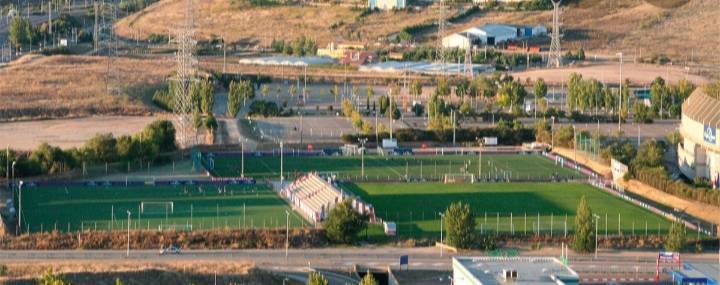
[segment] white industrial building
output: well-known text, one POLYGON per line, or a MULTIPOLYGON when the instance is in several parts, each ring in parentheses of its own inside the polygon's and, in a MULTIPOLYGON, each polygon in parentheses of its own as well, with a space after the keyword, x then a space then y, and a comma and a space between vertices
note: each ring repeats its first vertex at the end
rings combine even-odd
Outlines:
POLYGON ((460 285, 521 284, 550 285, 574 285, 579 283, 579 278, 577 273, 557 259, 549 257, 453 257, 452 263, 453 269, 453 285, 460 285))
POLYGON ((547 28, 541 25, 533 26, 518 26, 499 24, 489 24, 479 27, 472 27, 462 31, 444 37, 442 41, 444 47, 449 48, 457 48, 464 49, 472 46, 481 45, 495 45, 520 38, 527 38, 547 34, 547 28))
POLYGON ((720 187, 720 139, 717 138, 720 133, 720 100, 704 93, 703 89, 697 88, 692 95, 688 97, 682 105, 682 114, 680 130, 683 140, 678 146, 678 151, 679 167, 683 175, 691 179, 698 177, 706 178, 711 182, 714 188, 720 187))
POLYGON ((404 9, 406 6, 406 0, 368 0, 368 7, 372 10, 376 9, 385 10, 400 9, 404 9))

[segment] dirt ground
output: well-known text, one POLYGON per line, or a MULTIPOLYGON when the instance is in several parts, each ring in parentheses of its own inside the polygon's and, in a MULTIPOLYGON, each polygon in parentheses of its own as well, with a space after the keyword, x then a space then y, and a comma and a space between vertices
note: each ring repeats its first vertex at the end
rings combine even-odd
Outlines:
POLYGON ((621 182, 627 191, 637 194, 667 206, 681 210, 691 215, 716 224, 720 224, 720 208, 702 203, 686 200, 669 194, 635 180, 631 180, 627 182, 621 182))
POLYGON ((30 150, 34 149, 43 142, 47 142, 55 146, 66 148, 81 146, 89 139, 99 133, 105 133, 110 132, 117 136, 136 133, 156 119, 161 118, 156 116, 103 116, 99 117, 93 117, 70 119, 44 120, 0 123, 0 143, 13 149, 20 150, 30 150))
POLYGON ((251 284, 282 284, 280 280, 266 272, 255 269, 254 263, 241 261, 197 262, 186 261, 180 262, 160 263, 144 262, 140 263, 134 262, 84 261, 70 261, 49 263, 35 262, 25 262, 9 264, 5 264, 8 269, 8 275, 0 278, 0 284, 35 284, 35 280, 49 269, 61 274, 75 285, 90 284, 115 284, 115 280, 119 279, 125 284, 211 284, 214 280, 216 272, 218 284, 251 284))
MULTIPOLYGON (((577 157, 578 162, 588 167, 594 171, 606 177, 612 177, 612 173, 610 167, 600 163, 592 160, 579 153, 578 152, 577 157)), ((553 152, 568 158, 574 159, 576 157, 573 149, 570 149, 557 146, 553 148, 553 152)))
MULTIPOLYGON (((346 6, 293 6, 253 7, 241 4, 244 1, 216 0, 194 2, 196 34, 200 39, 207 40, 214 36, 226 38, 227 42, 239 42, 252 45, 258 44, 269 45, 273 38, 291 40, 302 35, 312 38, 322 47, 332 41, 336 41, 342 38, 346 40, 361 41, 369 40, 374 41, 379 37, 398 31, 404 27, 422 23, 434 18, 434 13, 428 10, 418 11, 402 11, 391 13, 376 13, 360 18, 360 11, 346 6)), ((146 39, 150 34, 167 34, 172 27, 172 23, 181 23, 184 18, 185 1, 162 0, 141 11, 119 21, 114 28, 121 37, 146 39)))
POLYGON ((74 117, 103 114, 124 115, 146 115, 153 112, 153 108, 144 102, 156 86, 165 81, 171 70, 172 62, 160 59, 146 60, 142 59, 120 58, 110 62, 107 57, 75 56, 58 55, 52 56, 29 55, 19 59, 6 67, 0 69, 0 105, 0 121, 46 118, 74 117), (108 87, 119 92, 113 95, 108 92, 108 87), (113 67, 108 81, 108 65, 113 67))
MULTIPOLYGON (((581 74, 584 78, 593 78, 601 82, 618 85, 620 81, 619 72, 619 62, 615 63, 606 63, 595 65, 568 67, 557 69, 542 69, 525 71, 512 73, 514 77, 524 81, 529 78, 533 81, 539 78, 543 78, 549 85, 558 85, 566 83, 569 78, 570 74, 575 73, 581 74)), ((680 80, 685 79, 690 81, 697 85, 702 85, 710 82, 706 77, 694 74, 688 74, 683 68, 676 66, 664 66, 645 64, 624 63, 622 67, 623 69, 623 80, 630 80, 632 86, 649 86, 655 78, 659 76, 664 78, 668 82, 674 84, 680 80)))

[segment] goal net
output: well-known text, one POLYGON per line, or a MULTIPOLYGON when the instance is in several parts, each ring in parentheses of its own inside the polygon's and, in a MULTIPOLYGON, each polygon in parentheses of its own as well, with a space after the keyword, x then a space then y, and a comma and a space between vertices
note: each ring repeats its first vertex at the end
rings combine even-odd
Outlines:
POLYGON ((443 181, 445 184, 462 183, 473 183, 475 182, 475 178, 474 174, 466 173, 460 173, 458 174, 445 174, 444 177, 443 181))
POLYGON ((140 209, 141 214, 145 215, 162 214, 172 214, 174 211, 174 202, 170 201, 166 201, 162 202, 141 202, 140 209))

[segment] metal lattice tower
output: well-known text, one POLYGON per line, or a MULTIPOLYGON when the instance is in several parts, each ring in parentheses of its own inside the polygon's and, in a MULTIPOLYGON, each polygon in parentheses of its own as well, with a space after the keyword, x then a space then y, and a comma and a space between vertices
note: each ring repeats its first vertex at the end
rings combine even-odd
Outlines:
POLYGON ((561 37, 560 28, 560 5, 562 0, 552 0, 553 6, 554 6, 553 13, 553 29, 551 35, 551 43, 549 52, 548 57, 548 67, 552 67, 559 68, 562 62, 562 57, 560 41, 561 37))
POLYGON ((191 97, 191 87, 196 68, 197 62, 193 55, 196 43, 193 38, 194 34, 193 7, 192 0, 186 0, 185 22, 183 26, 174 31, 175 35, 172 41, 177 47, 175 58, 176 64, 176 77, 172 79, 174 95, 174 120, 176 131, 176 140, 181 148, 188 148, 197 145, 196 132, 191 121, 193 112, 196 108, 195 104, 191 97))
POLYGON ((103 9, 107 15, 103 28, 106 32, 107 36, 104 42, 106 53, 108 58, 107 62, 106 85, 107 92, 111 95, 117 95, 121 93, 119 82, 119 71, 117 66, 118 46, 117 36, 114 29, 114 25, 118 18, 118 6, 115 0, 109 0, 104 3, 105 9, 103 9))
POLYGON ((465 50, 464 65, 464 71, 465 75, 469 78, 473 78, 474 77, 474 73, 472 59, 472 48, 473 48, 471 39, 470 38, 469 34, 465 34, 468 40, 468 46, 465 50))
POLYGON ((437 34, 436 57, 436 63, 443 65, 442 70, 443 68, 443 74, 445 69, 444 65, 446 61, 445 56, 445 52, 443 43, 443 39, 445 32, 446 25, 445 18, 445 12, 446 7, 445 4, 445 0, 439 0, 439 4, 438 23, 437 22, 438 28, 437 34))

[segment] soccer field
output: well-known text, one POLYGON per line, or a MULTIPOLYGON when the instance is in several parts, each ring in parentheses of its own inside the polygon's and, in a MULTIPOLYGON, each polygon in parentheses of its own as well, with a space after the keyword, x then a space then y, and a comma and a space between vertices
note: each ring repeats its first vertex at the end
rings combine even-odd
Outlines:
MULTIPOLYGON (((617 235, 619 230, 626 235, 641 235, 648 234, 666 233, 670 225, 669 221, 648 211, 585 184, 577 183, 490 183, 468 184, 412 183, 349 183, 342 185, 344 189, 352 191, 373 205, 378 216, 386 220, 398 222, 398 235, 408 237, 434 237, 440 235, 440 221, 439 212, 443 212, 451 203, 461 201, 470 204, 476 218, 478 232, 487 233, 496 233, 532 234, 538 231, 555 235, 564 235, 567 227, 568 234, 573 231, 576 208, 582 196, 586 197, 593 212, 599 216, 598 227, 599 234, 617 235)), ((382 236, 382 229, 376 226, 371 231, 371 235, 382 236)))
MULTIPOLYGON (((369 180, 399 180, 406 177, 413 178, 423 178, 429 180, 440 180, 447 174, 471 173, 477 176, 479 161, 479 155, 441 155, 389 156, 365 155, 365 174, 369 180)), ((561 167, 550 160, 539 155, 512 155, 484 154, 482 158, 482 177, 500 178, 507 175, 515 179, 540 179, 545 180, 554 175, 565 178, 577 178, 581 175, 573 169, 561 167)), ((296 156, 288 155, 283 158, 284 170, 287 178, 293 179, 304 173, 312 171, 327 172, 337 172, 341 178, 357 179, 361 174, 361 156, 296 156)), ((245 176, 258 179, 271 178, 278 178, 280 170, 280 156, 258 156, 245 154, 245 176)), ((226 177, 235 177, 240 176, 241 164, 241 156, 219 156, 214 159, 214 171, 216 175, 226 177)))
POLYGON ((226 186, 196 185, 188 186, 182 185, 177 186, 95 187, 28 187, 23 189, 22 200, 23 230, 33 232, 55 230, 61 231, 94 230, 127 230, 127 211, 131 212, 131 228, 143 230, 171 229, 184 230, 197 230, 227 228, 231 229, 244 228, 286 228, 286 210, 290 211, 290 227, 300 227, 308 224, 301 217, 292 211, 289 207, 268 185, 238 185, 226 186), (218 188, 226 190, 221 192, 218 188))

